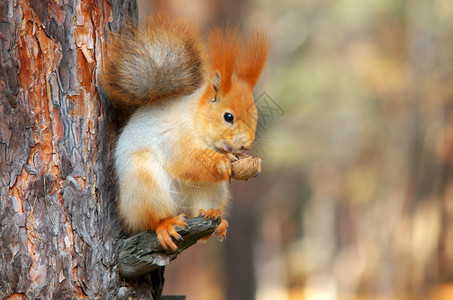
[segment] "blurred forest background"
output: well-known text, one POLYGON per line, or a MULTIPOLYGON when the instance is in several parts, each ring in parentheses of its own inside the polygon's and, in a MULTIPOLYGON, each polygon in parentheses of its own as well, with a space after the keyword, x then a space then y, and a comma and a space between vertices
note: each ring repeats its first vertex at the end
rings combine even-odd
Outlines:
POLYGON ((188 299, 331 300, 355 299, 444 300, 453 298, 453 0, 307 0, 291 1, 249 0, 221 1, 195 0, 142 2, 141 7, 163 6, 176 14, 186 14, 204 26, 227 20, 240 23, 244 30, 260 27, 268 32, 271 39, 271 54, 268 65, 255 92, 261 114, 255 151, 264 161, 264 173, 249 182, 233 182, 233 198, 229 212, 230 229, 226 241, 221 244, 213 239, 184 253, 166 269, 166 287, 163 294, 186 294, 188 299))

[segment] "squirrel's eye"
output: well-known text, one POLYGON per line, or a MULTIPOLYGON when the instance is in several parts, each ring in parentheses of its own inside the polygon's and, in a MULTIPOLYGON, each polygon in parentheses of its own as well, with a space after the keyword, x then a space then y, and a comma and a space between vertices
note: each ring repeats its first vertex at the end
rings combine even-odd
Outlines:
POLYGON ((227 112, 224 115, 224 120, 229 123, 233 124, 234 118, 234 117, 231 113, 227 112))

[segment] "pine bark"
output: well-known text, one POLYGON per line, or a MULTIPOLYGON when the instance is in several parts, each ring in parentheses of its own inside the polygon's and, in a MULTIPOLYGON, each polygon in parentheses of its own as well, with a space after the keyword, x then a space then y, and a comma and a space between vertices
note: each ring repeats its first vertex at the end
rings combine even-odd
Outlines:
POLYGON ((163 268, 134 281, 125 281, 121 279, 117 265, 118 250, 122 245, 121 229, 115 216, 115 197, 114 178, 111 166, 111 155, 118 128, 117 117, 108 100, 98 93, 96 77, 99 70, 107 30, 118 31, 124 20, 137 17, 136 1, 102 0, 85 1, 79 0, 47 1, 38 0, 10 1, 0 0, 0 223, 0 298, 76 299, 81 298, 124 299, 130 295, 137 298, 156 299, 160 297, 163 283, 163 268))

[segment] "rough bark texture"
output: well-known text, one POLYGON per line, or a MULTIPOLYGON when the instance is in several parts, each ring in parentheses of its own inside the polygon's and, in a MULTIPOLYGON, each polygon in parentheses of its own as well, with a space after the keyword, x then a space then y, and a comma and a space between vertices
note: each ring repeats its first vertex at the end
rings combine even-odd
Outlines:
POLYGON ((105 31, 109 28, 116 31, 124 19, 136 13, 135 1, 78 0, 46 1, 39 0, 13 1, 0 0, 0 196, 0 298, 19 298, 66 299, 83 298, 124 299, 131 294, 138 298, 159 298, 163 282, 163 268, 134 282, 123 282, 116 264, 118 250, 122 243, 120 228, 115 218, 114 187, 110 160, 117 128, 113 108, 104 97, 99 97, 96 87, 96 74, 101 61, 105 31), (150 279, 157 288, 149 289, 150 279))

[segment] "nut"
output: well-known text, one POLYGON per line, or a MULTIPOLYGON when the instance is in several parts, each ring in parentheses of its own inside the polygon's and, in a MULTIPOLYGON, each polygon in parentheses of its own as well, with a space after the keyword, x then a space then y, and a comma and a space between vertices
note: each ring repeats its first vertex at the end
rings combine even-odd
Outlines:
POLYGON ((239 180, 247 180, 252 177, 257 176, 261 171, 261 159, 257 157, 250 156, 243 154, 237 155, 238 159, 232 162, 232 178, 239 180))

